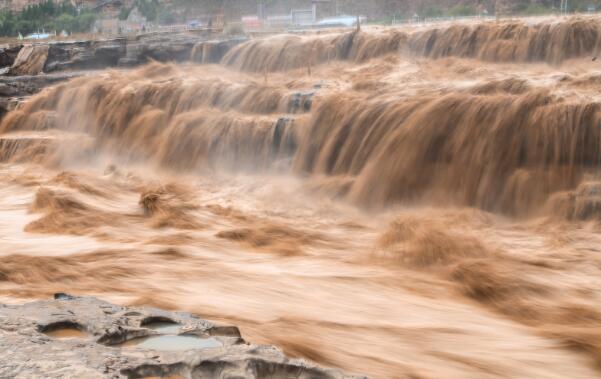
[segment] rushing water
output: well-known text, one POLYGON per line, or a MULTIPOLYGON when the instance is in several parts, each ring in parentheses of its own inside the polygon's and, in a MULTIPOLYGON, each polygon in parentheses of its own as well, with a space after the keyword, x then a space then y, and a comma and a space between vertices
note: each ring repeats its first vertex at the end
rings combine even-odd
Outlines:
POLYGON ((0 140, 0 297, 8 303, 49 296, 55 292, 96 295, 117 303, 147 305, 195 312, 203 317, 237 324, 248 341, 281 345, 288 354, 380 378, 596 377, 601 363, 601 105, 601 69, 591 58, 597 51, 601 23, 593 18, 527 25, 518 22, 451 27, 445 30, 368 30, 357 33, 275 37, 248 42, 227 53, 221 65, 169 65, 154 63, 140 69, 99 73, 70 81, 40 93, 2 120, 0 140))

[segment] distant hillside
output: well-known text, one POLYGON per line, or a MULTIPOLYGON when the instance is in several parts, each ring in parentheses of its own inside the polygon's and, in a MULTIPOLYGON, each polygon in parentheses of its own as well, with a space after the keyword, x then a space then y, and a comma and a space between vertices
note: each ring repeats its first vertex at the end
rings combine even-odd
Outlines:
MULTIPOLYGON (((342 14, 361 14, 374 19, 385 19, 395 17, 411 17, 415 14, 425 17, 474 15, 485 11, 492 15, 498 8, 502 14, 532 14, 549 13, 559 10, 560 0, 329 0, 322 0, 319 7, 326 10, 327 15, 342 14)), ((202 14, 223 13, 227 19, 234 20, 238 19, 243 15, 257 14, 257 4, 262 3, 268 14, 287 14, 294 8, 309 8, 312 0, 54 0, 54 4, 68 3, 76 8, 83 9, 99 14, 125 16, 133 7, 137 7, 150 21, 179 21, 202 14)), ((48 2, 48 0, 0 0, 0 10, 18 12, 32 6, 48 2)), ((584 12, 592 5, 601 10, 601 0, 569 0, 570 12, 584 12)))
MULTIPOLYGON (((331 0, 329 5, 321 3, 320 7, 329 8, 331 12, 366 15, 373 19, 381 19, 392 18, 393 15, 399 17, 410 17, 417 13, 421 16, 432 17, 450 15, 462 15, 477 14, 485 10, 492 15, 497 7, 505 14, 533 14, 550 13, 559 10, 561 0, 331 0)), ((225 14, 235 18, 243 14, 256 14, 257 3, 263 2, 268 12, 281 14, 289 12, 291 8, 310 7, 311 0, 207 0, 203 1, 189 0, 171 0, 170 3, 179 4, 194 9, 205 11, 212 9, 223 9, 225 14)), ((597 9, 601 9, 601 0, 569 0, 570 12, 585 12, 590 5, 595 5, 597 9)))
MULTIPOLYGON (((375 0, 371 1, 355 0, 338 0, 338 4, 352 13, 362 13, 377 18, 385 18, 394 15, 398 17, 409 17, 415 14, 423 17, 450 16, 477 14, 486 10, 490 14, 494 14, 497 8, 502 14, 509 15, 530 15, 555 12, 559 10, 561 1, 557 0, 375 0)), ((585 12, 592 5, 601 10, 601 0, 569 0, 569 12, 585 12)))

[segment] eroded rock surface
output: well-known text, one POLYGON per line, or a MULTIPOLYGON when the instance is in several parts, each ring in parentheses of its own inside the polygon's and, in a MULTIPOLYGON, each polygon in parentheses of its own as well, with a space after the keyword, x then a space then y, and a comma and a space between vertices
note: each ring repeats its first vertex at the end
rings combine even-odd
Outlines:
POLYGON ((49 47, 48 45, 27 45, 20 50, 9 72, 14 75, 36 75, 42 73, 43 70, 48 57, 49 47))
POLYGON ((19 104, 30 96, 37 93, 45 88, 82 75, 84 73, 71 71, 72 72, 62 72, 50 74, 38 75, 6 76, 0 76, 0 120, 10 111, 16 108, 19 104))
POLYGON ((8 67, 12 66, 15 60, 23 46, 22 44, 7 44, 0 47, 0 68, 8 67))
POLYGON ((192 60, 202 63, 216 63, 233 47, 247 39, 243 37, 231 38, 216 38, 209 35, 199 35, 191 33, 151 33, 128 38, 122 37, 112 39, 59 42, 41 42, 11 50, 2 55, 4 50, 0 50, 0 61, 6 60, 11 66, 7 73, 11 75, 33 75, 58 71, 98 69, 119 66, 134 66, 146 63, 151 60, 166 62, 174 61, 179 62, 192 60), (12 55, 16 56, 13 61, 9 59, 12 55))
POLYGON ((209 40, 195 43, 191 51, 190 59, 195 62, 205 64, 212 64, 219 63, 229 50, 241 43, 246 41, 248 39, 242 37, 223 40, 209 40))
POLYGON ((125 55, 126 49, 126 38, 116 38, 113 39, 93 41, 57 42, 49 44, 49 49, 48 58, 44 66, 44 72, 51 72, 69 70, 99 69, 109 67, 117 66, 119 59, 125 55))
POLYGON ((58 293, 54 300, 34 302, 18 306, 0 305, 0 377, 21 378, 134 378, 157 377, 186 378, 270 378, 327 379, 358 378, 333 369, 325 369, 303 360, 286 358, 280 349, 273 346, 262 346, 246 343, 241 337, 237 327, 216 325, 187 313, 164 311, 152 308, 130 308, 117 306, 91 297, 74 297, 58 293), (196 341, 209 347, 179 350, 178 338, 187 341, 196 341))

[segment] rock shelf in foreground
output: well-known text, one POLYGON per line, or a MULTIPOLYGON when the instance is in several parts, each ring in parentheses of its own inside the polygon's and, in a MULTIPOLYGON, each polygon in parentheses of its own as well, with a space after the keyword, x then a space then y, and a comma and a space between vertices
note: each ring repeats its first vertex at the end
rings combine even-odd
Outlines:
POLYGON ((333 369, 322 368, 304 360, 287 358, 278 347, 249 344, 243 340, 237 327, 216 325, 188 313, 164 311, 152 308, 121 307, 90 297, 76 297, 64 294, 56 294, 54 300, 33 302, 22 305, 0 305, 0 377, 23 378, 141 378, 158 377, 181 378, 271 378, 326 379, 359 378, 333 369), (179 350, 178 339, 186 342, 197 342, 208 347, 179 350), (148 345, 149 341, 157 341, 156 346, 148 345))

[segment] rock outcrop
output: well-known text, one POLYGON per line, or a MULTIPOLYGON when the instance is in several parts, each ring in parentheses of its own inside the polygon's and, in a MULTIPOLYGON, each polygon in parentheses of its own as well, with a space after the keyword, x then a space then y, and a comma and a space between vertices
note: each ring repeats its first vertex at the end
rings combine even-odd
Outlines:
POLYGON ((239 38, 234 39, 224 40, 216 40, 204 41, 196 43, 191 51, 191 60, 198 63, 209 64, 219 63, 228 51, 247 39, 239 38))
POLYGON ((108 67, 117 66, 120 58, 125 55, 126 49, 126 38, 117 38, 109 40, 90 41, 60 42, 49 44, 49 49, 48 58, 44 66, 44 72, 50 72, 68 70, 100 69, 108 67))
POLYGON ((0 47, 0 68, 8 67, 12 66, 21 49, 22 49, 23 45, 19 44, 15 45, 7 45, 0 47))
POLYGON ((8 73, 15 76, 22 75, 34 75, 59 71, 98 69, 119 66, 134 66, 144 64, 151 60, 166 62, 174 61, 179 62, 194 60, 200 63, 216 63, 234 46, 247 40, 243 37, 223 39, 215 39, 210 36, 187 33, 152 33, 129 38, 124 37, 111 39, 92 41, 52 42, 27 45, 21 48, 13 62, 11 62, 9 52, 5 52, 6 60, 0 50, 0 61, 4 60, 12 65, 8 73))
POLYGON ((70 79, 82 75, 82 72, 60 72, 51 74, 39 75, 7 76, 0 76, 0 119, 2 119, 7 112, 15 108, 21 102, 28 97, 40 91, 44 88, 70 79))
POLYGON ((265 378, 330 379, 357 378, 333 369, 322 368, 304 360, 287 358, 277 347, 248 344, 242 339, 239 330, 234 326, 217 325, 183 312, 168 312, 152 308, 130 308, 113 305, 91 297, 76 297, 58 293, 52 301, 39 301, 18 306, 0 305, 0 377, 21 378, 134 378, 160 377, 179 378, 265 378))
POLYGON ((217 63, 233 47, 247 39, 240 37, 222 40, 218 39, 207 39, 211 36, 191 34, 163 33, 155 33, 128 38, 118 38, 94 41, 52 42, 0 47, 0 119, 26 97, 33 95, 49 85, 81 75, 82 71, 120 66, 137 66, 152 60, 164 62, 193 60, 199 63, 217 63))
POLYGON ((49 49, 49 45, 26 45, 19 52, 10 70, 11 75, 36 75, 42 73, 48 57, 49 49))

